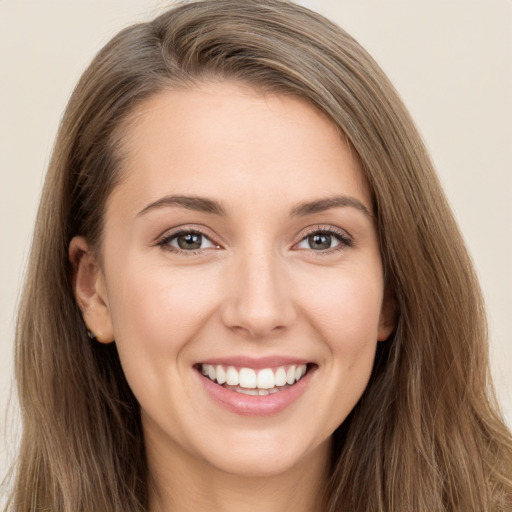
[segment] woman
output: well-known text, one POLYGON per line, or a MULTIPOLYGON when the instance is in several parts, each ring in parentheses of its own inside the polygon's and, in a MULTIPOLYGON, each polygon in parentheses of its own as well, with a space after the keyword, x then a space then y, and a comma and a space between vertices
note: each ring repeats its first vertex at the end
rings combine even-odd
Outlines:
POLYGON ((478 287, 467 253, 420 138, 397 95, 377 65, 350 36, 317 14, 281 1, 203 1, 181 4, 153 21, 125 29, 100 52, 78 84, 62 122, 44 190, 17 332, 17 380, 25 423, 12 510, 161 510, 456 511, 504 511, 512 508, 512 441, 493 401, 489 384, 484 313, 478 287))

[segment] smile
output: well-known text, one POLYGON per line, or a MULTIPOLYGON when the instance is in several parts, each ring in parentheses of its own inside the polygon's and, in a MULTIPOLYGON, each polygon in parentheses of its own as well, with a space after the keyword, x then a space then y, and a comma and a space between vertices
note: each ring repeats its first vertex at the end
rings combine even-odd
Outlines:
POLYGON ((259 396, 264 396, 278 392, 287 389, 303 378, 307 372, 308 366, 305 364, 287 365, 274 368, 265 368, 255 369, 246 367, 238 368, 231 366, 207 364, 200 364, 200 370, 202 374, 213 382, 229 390, 248 395, 259 396))

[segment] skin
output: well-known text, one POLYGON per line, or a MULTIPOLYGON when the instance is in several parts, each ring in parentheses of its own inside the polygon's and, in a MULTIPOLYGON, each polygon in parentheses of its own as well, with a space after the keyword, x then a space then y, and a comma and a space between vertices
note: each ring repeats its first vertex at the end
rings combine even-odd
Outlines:
POLYGON ((124 148, 126 155, 123 179, 107 201, 102 252, 96 255, 82 237, 73 238, 69 254, 75 270, 75 293, 86 323, 101 342, 116 342, 125 375, 140 405, 152 481, 151 510, 222 511, 316 511, 323 507, 322 492, 327 476, 332 434, 357 403, 368 382, 378 341, 387 339, 393 328, 391 305, 385 300, 383 272, 369 189, 357 156, 327 117, 299 98, 261 93, 233 83, 203 83, 195 89, 166 91, 148 100, 136 112, 125 129, 124 148), (266 417, 240 416, 218 405, 204 390, 193 364, 209 359, 236 355, 258 357, 279 355, 299 357, 313 363, 316 368, 300 398, 280 413, 266 417), (206 197, 223 204, 225 215, 197 211, 177 205, 147 206, 169 195, 206 197), (207 236, 198 251, 179 250, 176 237, 163 246, 158 243, 176 227, 200 229, 207 236), (289 213, 300 204, 336 196, 349 197, 348 204, 293 216, 289 213), (310 232, 336 230, 348 244, 332 235, 327 249, 311 245, 310 232))

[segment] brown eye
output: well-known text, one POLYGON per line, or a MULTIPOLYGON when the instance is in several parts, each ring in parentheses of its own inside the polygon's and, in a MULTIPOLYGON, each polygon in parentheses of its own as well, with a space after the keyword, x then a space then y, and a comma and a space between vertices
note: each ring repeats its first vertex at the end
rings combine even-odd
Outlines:
POLYGON ((307 235, 297 244, 296 248, 311 250, 315 252, 322 252, 329 253, 336 250, 346 248, 352 246, 352 239, 345 233, 332 228, 328 229, 319 229, 307 235))
POLYGON ((187 250, 196 250, 201 248, 202 241, 203 235, 196 233, 187 233, 176 237, 177 245, 180 249, 187 250))
POLYGON ((158 244, 163 248, 176 252, 190 252, 204 250, 204 249, 219 248, 207 236, 199 232, 186 230, 188 231, 181 231, 170 234, 162 239, 158 244))
POLYGON ((336 234, 331 234, 325 231, 318 231, 313 233, 302 239, 297 248, 304 249, 308 249, 316 251, 324 251, 335 248, 341 244, 342 244, 342 240, 340 240, 340 236, 336 234))
POLYGON ((310 248, 314 250, 323 250, 330 249, 332 241, 332 236, 328 234, 322 233, 316 233, 311 235, 307 238, 308 242, 310 248))

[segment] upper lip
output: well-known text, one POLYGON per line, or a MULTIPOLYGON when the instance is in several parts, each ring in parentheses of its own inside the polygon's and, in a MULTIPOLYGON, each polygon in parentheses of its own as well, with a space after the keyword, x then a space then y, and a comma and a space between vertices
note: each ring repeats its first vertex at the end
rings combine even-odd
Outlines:
POLYGON ((253 357, 241 355, 237 356, 210 358, 201 361, 197 364, 221 365, 225 366, 244 367, 255 369, 259 369, 277 367, 291 365, 296 365, 307 364, 311 362, 310 360, 289 356, 277 356, 253 357))

